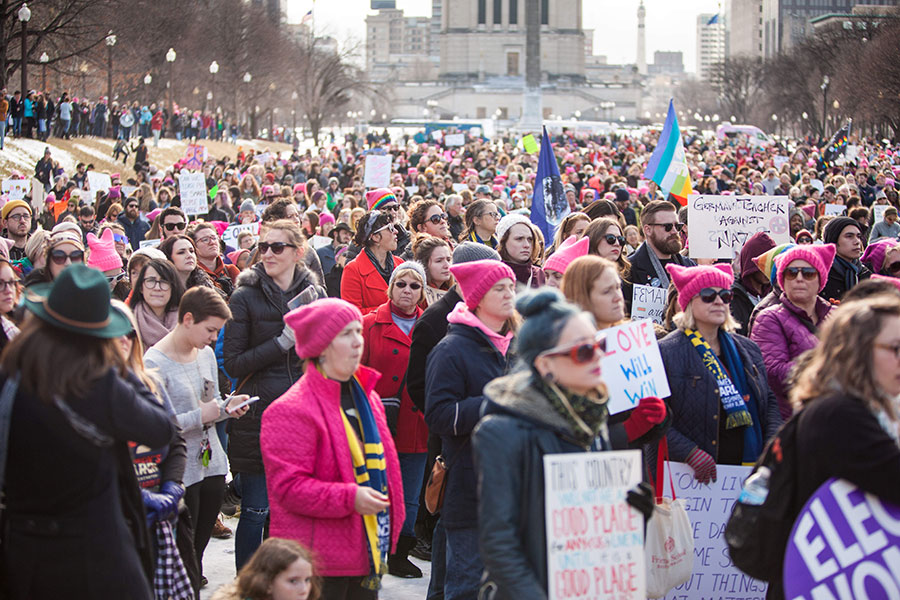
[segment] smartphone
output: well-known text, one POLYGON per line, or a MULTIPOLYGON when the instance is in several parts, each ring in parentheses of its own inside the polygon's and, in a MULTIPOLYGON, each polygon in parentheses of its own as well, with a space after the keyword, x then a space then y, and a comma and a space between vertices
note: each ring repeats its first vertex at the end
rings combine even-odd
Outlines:
POLYGON ((226 412, 231 413, 259 400, 260 400, 260 396, 254 396, 234 407, 226 408, 226 412))

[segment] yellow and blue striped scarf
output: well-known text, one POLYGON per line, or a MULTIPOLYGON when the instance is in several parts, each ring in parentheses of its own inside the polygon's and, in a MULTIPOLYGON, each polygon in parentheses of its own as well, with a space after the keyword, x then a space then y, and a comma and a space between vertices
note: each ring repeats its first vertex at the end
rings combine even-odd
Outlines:
MULTIPOLYGON (((362 444, 343 410, 341 414, 354 468, 356 481, 361 486, 367 486, 387 496, 388 490, 385 455, 376 421, 366 395, 357 377, 350 379, 350 390, 358 416, 363 437, 362 444)), ((375 515, 362 515, 370 562, 370 574, 362 581, 362 586, 368 589, 379 590, 381 583, 381 578, 387 571, 387 559, 390 549, 390 521, 389 508, 375 515)))

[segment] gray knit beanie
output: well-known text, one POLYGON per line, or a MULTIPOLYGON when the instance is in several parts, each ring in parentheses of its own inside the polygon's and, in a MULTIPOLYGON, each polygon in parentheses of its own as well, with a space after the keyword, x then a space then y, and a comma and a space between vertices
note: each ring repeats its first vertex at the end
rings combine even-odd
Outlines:
POLYGON ((500 254, 484 244, 468 241, 463 241, 453 250, 452 257, 452 264, 459 264, 481 260, 500 260, 500 254))
POLYGON ((413 270, 420 278, 423 285, 427 283, 425 268, 420 262, 412 260, 404 262, 394 267, 389 280, 389 287, 392 286, 399 273, 405 270, 413 270))

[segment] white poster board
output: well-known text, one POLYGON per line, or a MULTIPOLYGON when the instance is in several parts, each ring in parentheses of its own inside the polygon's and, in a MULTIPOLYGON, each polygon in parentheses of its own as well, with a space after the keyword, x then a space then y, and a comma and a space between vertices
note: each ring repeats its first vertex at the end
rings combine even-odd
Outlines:
POLYGON ((891 205, 872 205, 873 217, 873 221, 872 225, 883 221, 884 213, 891 205))
POLYGON ((836 216, 843 215, 846 211, 847 208, 846 205, 842 205, 831 203, 827 203, 829 204, 825 204, 824 213, 825 216, 836 216))
POLYGON ((773 164, 775 169, 780 173, 782 166, 790 161, 790 157, 786 156, 779 156, 773 156, 773 164))
POLYGON ((747 239, 754 234, 761 231, 767 232, 777 244, 789 243, 789 198, 785 196, 773 196, 691 195, 688 199, 688 239, 691 258, 726 259, 730 260, 737 256, 747 239))
POLYGON ((452 186, 453 192, 458 194, 460 192, 468 187, 467 184, 463 183, 453 183, 452 186))
POLYGON ((148 248, 155 248, 159 246, 162 240, 157 238, 158 239, 147 239, 139 241, 139 249, 148 248))
POLYGON ((259 229, 259 225, 258 221, 253 223, 241 224, 232 224, 227 227, 221 236, 226 245, 233 248, 238 248, 238 236, 245 231, 249 232, 255 236, 258 235, 259 229))
POLYGON ((97 172, 98 171, 87 171, 87 185, 90 192, 87 201, 92 205, 98 191, 108 192, 112 184, 111 178, 109 174, 97 172))
POLYGON ((0 189, 2 189, 2 193, 8 195, 9 200, 23 200, 31 189, 31 181, 24 179, 4 179, 0 185, 0 189))
MULTIPOLYGON (((707 598, 737 600, 765 600, 767 584, 741 572, 732 564, 724 537, 725 526, 731 514, 733 505, 753 467, 717 465, 717 481, 708 485, 698 483, 694 478, 692 469, 687 464, 666 462, 667 471, 671 470, 676 497, 683 502, 692 525, 695 545, 695 552, 692 575, 684 584, 677 586, 665 596, 665 600, 675 600, 707 598)), ((665 484, 666 496, 670 494, 667 474, 665 484)))
POLYGON ((627 491, 641 481, 642 464, 640 450, 627 450, 596 453, 544 454, 545 514, 548 566, 549 600, 598 600, 612 598, 619 600, 642 600, 646 598, 645 562, 643 546, 643 516, 625 501, 627 491))
POLYGON ((370 154, 365 157, 364 170, 364 186, 367 188, 380 188, 389 186, 392 161, 392 156, 388 155, 378 155, 370 154))
POLYGON ((39 214, 43 210, 43 206, 46 196, 45 190, 42 182, 35 178, 31 178, 31 205, 34 211, 34 214, 39 214))
POLYGON ((658 324, 663 323, 667 302, 668 289, 646 285, 635 284, 633 287, 631 314, 631 320, 648 319, 658 324))
POLYGON ((182 172, 178 179, 178 186, 181 199, 181 207, 185 214, 189 216, 195 216, 208 213, 209 209, 206 183, 206 179, 203 173, 197 172, 182 172))
POLYGON ((610 398, 608 407, 610 415, 635 408, 641 398, 652 396, 663 398, 670 396, 670 392, 652 321, 648 320, 637 320, 605 330, 606 336, 606 354, 601 363, 604 381, 607 386, 610 398))
POLYGON ((461 133, 455 134, 449 134, 444 137, 444 142, 447 147, 456 147, 465 145, 465 135, 461 133))

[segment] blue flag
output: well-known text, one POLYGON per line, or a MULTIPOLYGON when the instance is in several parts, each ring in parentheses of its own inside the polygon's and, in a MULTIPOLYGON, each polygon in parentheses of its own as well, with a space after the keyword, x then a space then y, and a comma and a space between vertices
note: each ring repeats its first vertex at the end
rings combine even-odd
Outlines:
POLYGON ((562 186, 558 165, 545 127, 542 136, 530 216, 532 223, 542 231, 546 246, 552 244, 556 230, 564 218, 571 212, 562 186))

